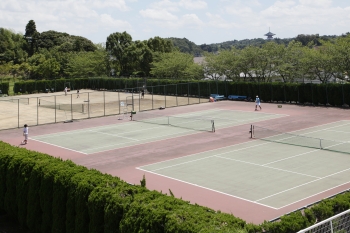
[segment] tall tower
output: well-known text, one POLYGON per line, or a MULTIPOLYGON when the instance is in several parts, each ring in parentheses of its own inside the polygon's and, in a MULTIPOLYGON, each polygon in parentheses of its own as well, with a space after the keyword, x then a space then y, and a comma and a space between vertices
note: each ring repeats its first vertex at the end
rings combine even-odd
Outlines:
POLYGON ((270 32, 270 28, 269 27, 269 32, 264 35, 265 36, 267 36, 267 40, 273 40, 273 36, 276 35, 274 33, 270 32))

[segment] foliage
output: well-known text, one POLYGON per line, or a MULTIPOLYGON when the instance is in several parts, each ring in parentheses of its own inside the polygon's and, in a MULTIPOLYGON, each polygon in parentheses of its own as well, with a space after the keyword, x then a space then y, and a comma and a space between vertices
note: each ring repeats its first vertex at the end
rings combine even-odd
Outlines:
POLYGON ((23 39, 23 35, 15 33, 12 31, 2 28, 0 28, 0 66, 9 62, 12 62, 12 64, 20 64, 20 63, 25 61, 27 54, 24 49, 25 40, 23 39))
POLYGON ((203 78, 203 73, 200 65, 194 63, 193 56, 176 51, 171 53, 166 53, 160 54, 160 56, 152 63, 151 74, 157 77, 176 79, 180 80, 180 79, 184 80, 188 79, 189 80, 197 80, 203 78))
POLYGON ((69 77, 79 77, 83 78, 90 77, 103 76, 108 75, 107 66, 107 60, 106 62, 107 55, 104 50, 97 50, 93 52, 80 52, 69 56, 68 61, 66 65, 65 74, 69 77))
POLYGON ((18 219, 22 227, 34 232, 166 232, 239 232, 248 232, 243 229, 260 229, 256 226, 247 225, 244 221, 229 214, 225 214, 197 205, 192 205, 185 201, 168 196, 155 191, 149 191, 143 187, 130 185, 118 178, 76 165, 70 161, 66 161, 36 152, 29 151, 23 148, 16 148, 0 141, 0 182, 0 210, 4 210, 11 216, 18 219))
POLYGON ((170 37, 172 38, 168 38, 168 40, 172 41, 173 44, 180 52, 187 53, 191 54, 195 56, 200 56, 203 52, 203 51, 199 46, 185 38, 179 39, 181 38, 176 38, 170 37))

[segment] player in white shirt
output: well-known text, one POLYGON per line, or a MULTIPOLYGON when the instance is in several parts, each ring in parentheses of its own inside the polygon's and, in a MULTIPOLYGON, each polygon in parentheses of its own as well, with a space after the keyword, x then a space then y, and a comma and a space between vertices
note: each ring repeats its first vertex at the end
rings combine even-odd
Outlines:
POLYGON ((258 96, 257 94, 255 102, 256 103, 255 110, 256 112, 257 110, 258 105, 261 111, 261 109, 262 109, 260 105, 260 98, 258 96))
POLYGON ((27 144, 28 142, 28 137, 29 129, 27 125, 28 124, 25 124, 23 130, 24 141, 22 141, 22 144, 27 144))

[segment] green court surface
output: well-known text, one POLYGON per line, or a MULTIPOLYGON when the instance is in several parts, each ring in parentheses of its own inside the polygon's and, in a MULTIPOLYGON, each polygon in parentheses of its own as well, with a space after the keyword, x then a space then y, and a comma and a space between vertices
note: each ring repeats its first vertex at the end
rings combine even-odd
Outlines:
MULTIPOLYGON (((140 167, 138 169, 194 185, 276 209, 282 208, 286 206, 349 182, 350 178, 350 132, 350 121, 339 121, 333 123, 297 131, 292 133, 313 137, 335 140, 337 145, 341 144, 345 148, 349 148, 348 153, 342 153, 321 149, 316 144, 314 148, 267 141, 265 140, 253 139, 249 142, 183 157, 140 167)), ((313 140, 315 139, 303 137, 302 141, 313 140)))
MULTIPOLYGON (((215 129, 219 129, 239 125, 283 117, 286 115, 274 114, 269 114, 258 112, 250 112, 226 110, 217 109, 195 112, 173 116, 176 117, 187 117, 180 121, 178 127, 173 127, 164 125, 160 125, 135 121, 130 121, 126 118, 122 124, 117 124, 100 127, 89 128, 60 133, 49 134, 32 137, 29 139, 35 140, 67 149, 85 154, 91 154, 131 146, 172 138, 197 133, 202 131, 190 129, 191 127, 198 128, 202 127, 203 131, 211 131, 212 127, 210 119, 214 119, 215 129), (200 119, 198 122, 196 119, 200 119)), ((157 121, 166 119, 163 117, 158 118, 153 118, 157 121)), ((136 113, 135 118, 141 116, 141 113, 136 113)))

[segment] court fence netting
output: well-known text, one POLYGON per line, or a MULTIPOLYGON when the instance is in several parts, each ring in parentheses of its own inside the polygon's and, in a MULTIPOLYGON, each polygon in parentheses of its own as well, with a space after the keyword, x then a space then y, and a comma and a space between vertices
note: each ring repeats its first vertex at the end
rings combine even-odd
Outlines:
POLYGON ((350 143, 348 142, 336 141, 327 139, 312 137, 290 133, 281 132, 274 130, 254 125, 251 125, 250 132, 252 138, 258 139, 271 142, 291 145, 305 147, 318 149, 325 150, 342 153, 350 154, 350 143))
MULTIPOLYGON (((80 90, 80 93, 76 92, 60 93, 47 93, 39 94, 35 97, 28 97, 24 96, 18 97, 0 97, 0 130, 6 129, 19 128, 26 124, 30 126, 62 122, 71 122, 74 120, 86 119, 98 117, 117 115, 124 115, 133 111, 142 112, 156 109, 190 105, 204 103, 208 102, 208 99, 202 99, 197 96, 191 97, 159 95, 146 92, 144 96, 139 92, 135 92, 136 89, 126 89, 114 91, 102 91, 80 90)), ((195 124, 199 126, 193 126, 200 128, 199 123, 195 124)))
POLYGON ((138 112, 137 114, 133 114, 132 116, 132 120, 140 122, 160 125, 164 125, 171 126, 188 129, 193 130, 202 131, 215 132, 215 125, 214 120, 210 119, 198 118, 191 117, 175 116, 169 116, 151 113, 147 111, 143 112, 138 112))
POLYGON ((350 210, 347 210, 327 219, 307 228, 299 231, 298 233, 345 233, 350 232, 350 210))

